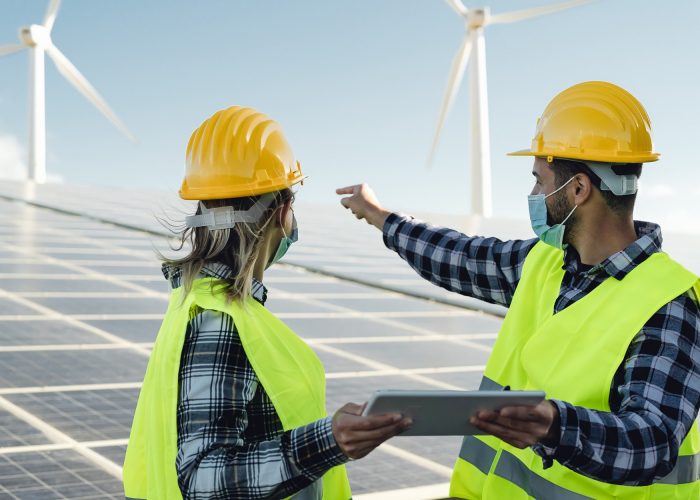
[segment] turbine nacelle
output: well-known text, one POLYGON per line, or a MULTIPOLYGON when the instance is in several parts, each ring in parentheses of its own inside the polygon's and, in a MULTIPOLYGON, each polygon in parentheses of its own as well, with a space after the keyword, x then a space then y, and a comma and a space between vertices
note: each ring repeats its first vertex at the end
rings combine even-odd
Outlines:
POLYGON ((29 47, 34 47, 38 46, 44 48, 52 45, 49 29, 41 25, 33 24, 28 27, 19 28, 19 37, 22 42, 29 47))
POLYGON ((490 15, 490 9, 486 7, 482 8, 470 9, 469 10, 466 17, 467 21, 467 25, 469 29, 476 29, 481 28, 487 25, 490 15))

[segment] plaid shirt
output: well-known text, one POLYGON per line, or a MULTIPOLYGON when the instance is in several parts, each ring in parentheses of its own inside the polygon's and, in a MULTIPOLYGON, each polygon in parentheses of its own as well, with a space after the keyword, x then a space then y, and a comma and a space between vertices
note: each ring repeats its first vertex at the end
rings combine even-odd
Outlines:
MULTIPOLYGON (((274 499, 287 497, 305 488, 323 475, 327 470, 348 460, 337 445, 332 433, 331 418, 327 417, 302 427, 285 431, 273 405, 250 364, 231 316, 211 310, 194 309, 191 314, 182 351, 179 372, 179 400, 177 410, 178 450, 176 465, 180 489, 184 498, 232 499, 274 499)), ((219 278, 230 276, 231 270, 223 264, 210 264, 203 269, 201 276, 219 278)), ((163 271, 173 289, 180 286, 181 274, 178 269, 164 266, 163 271)), ((253 280, 252 296, 264 305, 268 291, 261 283, 253 280)))
MULTIPOLYGON (((652 316, 630 344, 624 361, 615 374, 609 396, 610 412, 597 411, 554 400, 560 415, 559 442, 552 446, 537 445, 532 449, 543 458, 546 468, 555 460, 575 471, 604 482, 631 485, 645 485, 668 474, 675 464, 680 445, 697 416, 700 403, 700 312, 696 301, 689 291, 668 303, 652 316)), ((538 240, 501 241, 494 238, 470 237, 450 229, 434 227, 399 214, 390 214, 384 226, 384 241, 387 247, 395 251, 424 278, 441 287, 462 294, 505 306, 510 304, 519 281, 525 259, 538 240)), ((621 280, 649 256, 660 250, 662 240, 660 226, 651 223, 635 222, 638 239, 626 249, 611 256, 596 266, 583 266, 575 249, 569 246, 564 255, 564 276, 554 308, 556 314, 594 290, 602 282, 610 277, 621 280)))

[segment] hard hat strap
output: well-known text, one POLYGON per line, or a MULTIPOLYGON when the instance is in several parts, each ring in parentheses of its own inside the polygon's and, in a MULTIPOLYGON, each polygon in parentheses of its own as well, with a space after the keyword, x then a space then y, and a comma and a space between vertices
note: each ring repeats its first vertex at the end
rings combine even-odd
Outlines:
POLYGON ((600 189, 610 191, 617 196, 623 196, 636 193, 638 189, 638 180, 635 175, 627 174, 619 175, 614 172, 612 168, 614 164, 601 162, 587 161, 582 161, 594 174, 601 179, 600 189))
POLYGON ((185 225, 190 228, 203 227, 207 227, 210 229, 223 229, 232 228, 238 223, 254 223, 259 221, 264 213, 271 204, 275 198, 274 192, 262 196, 257 200, 252 207, 244 211, 235 211, 232 206, 218 207, 210 209, 205 206, 203 202, 199 201, 200 214, 185 217, 185 225))

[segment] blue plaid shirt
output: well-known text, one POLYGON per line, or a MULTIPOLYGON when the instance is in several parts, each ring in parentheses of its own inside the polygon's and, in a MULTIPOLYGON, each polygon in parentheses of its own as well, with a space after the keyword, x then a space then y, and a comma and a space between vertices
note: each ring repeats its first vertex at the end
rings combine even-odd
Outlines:
MULTIPOLYGON (((176 465, 180 489, 184 498, 231 499, 275 499, 287 497, 301 490, 319 478, 330 468, 348 461, 336 442, 332 432, 331 416, 285 432, 274 406, 248 360, 232 317, 222 312, 194 308, 191 314, 182 351, 179 372, 179 397, 177 410, 178 450, 176 465)), ((209 264, 202 270, 201 277, 225 278, 231 276, 231 269, 223 264, 209 264)), ((181 271, 177 268, 163 266, 163 273, 173 289, 181 286, 181 271)), ((253 280, 251 295, 264 306, 268 292, 261 282, 253 280)))
MULTIPOLYGON (((665 305, 651 317, 629 346, 625 359, 615 374, 609 396, 610 412, 597 411, 554 400, 560 415, 559 441, 551 446, 536 445, 533 449, 543 458, 546 468, 554 460, 579 473, 605 482, 630 485, 646 485, 668 474, 675 465, 680 445, 697 416, 700 405, 700 313, 697 300, 690 291, 665 305)), ((386 246, 395 251, 424 278, 445 289, 500 305, 509 306, 521 276, 525 259, 538 240, 501 241, 495 238, 470 237, 450 229, 431 226, 406 216, 391 214, 385 222, 383 233, 386 246)), ((583 265, 576 250, 571 246, 565 251, 563 268, 565 273, 554 309, 555 314, 588 294, 609 277, 621 280, 649 256, 661 249, 662 238, 660 227, 652 223, 635 222, 638 239, 624 250, 614 254, 596 266, 583 265)))

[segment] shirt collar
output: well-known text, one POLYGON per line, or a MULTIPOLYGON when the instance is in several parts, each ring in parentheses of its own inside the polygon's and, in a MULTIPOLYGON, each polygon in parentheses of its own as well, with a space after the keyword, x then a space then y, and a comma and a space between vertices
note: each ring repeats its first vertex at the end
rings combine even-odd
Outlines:
POLYGON ((661 251, 662 241, 661 229, 659 225, 650 222, 634 221, 634 226, 638 239, 623 250, 612 255, 597 265, 589 267, 582 265, 578 253, 573 247, 569 246, 565 252, 563 269, 568 272, 580 274, 593 275, 603 271, 612 277, 621 280, 637 266, 643 262, 654 253, 661 251))
MULTIPOLYGON (((233 270, 225 264, 216 262, 206 263, 200 272, 199 278, 203 278, 228 279, 233 275, 233 270)), ((180 267, 171 265, 164 263, 162 266, 162 271, 165 279, 169 281, 172 289, 180 288, 182 281, 182 272, 180 267)), ((252 278, 251 296, 263 305, 264 305, 267 299, 267 289, 261 282, 254 278, 252 278)))

